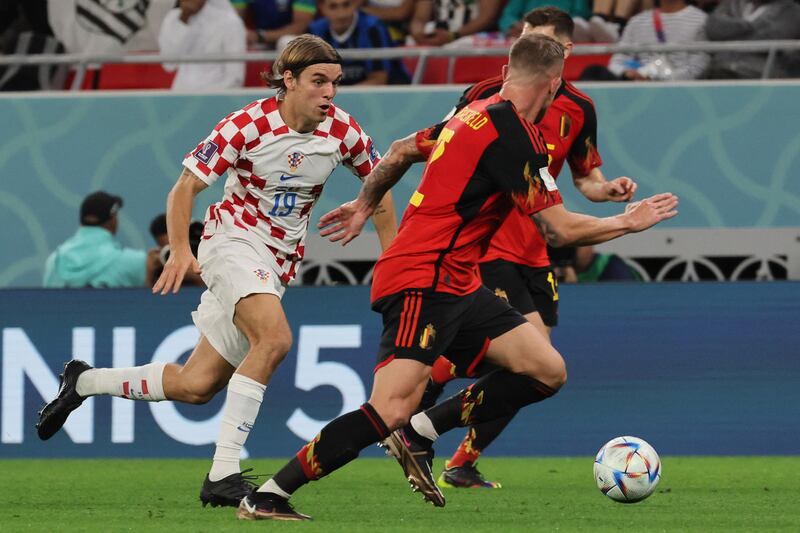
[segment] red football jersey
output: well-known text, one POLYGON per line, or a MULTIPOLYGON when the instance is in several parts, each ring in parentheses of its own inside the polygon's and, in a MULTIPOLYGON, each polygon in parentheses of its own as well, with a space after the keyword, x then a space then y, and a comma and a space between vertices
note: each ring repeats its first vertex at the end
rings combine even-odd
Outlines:
MULTIPOLYGON (((552 104, 541 121, 537 125, 544 136, 548 149, 550 174, 557 178, 567 160, 574 175, 588 175, 591 170, 603 164, 597 149, 597 125, 595 109, 591 99, 569 82, 563 81, 552 104)), ((512 211, 497 231, 485 255, 480 260, 484 262, 500 259, 533 267, 546 267, 550 265, 546 243, 533 222, 526 216, 512 211)), ((502 77, 498 76, 478 83, 465 91, 456 107, 457 110, 474 101, 484 99, 497 94, 502 87, 502 77)), ((421 131, 418 135, 418 145, 422 150, 425 143, 425 135, 421 131)), ((426 135, 436 134, 437 128, 431 128, 426 135)))
POLYGON ((372 286, 372 301, 411 288, 426 289, 460 295, 468 294, 481 286, 477 262, 485 252, 496 229, 512 210, 527 216, 562 202, 561 197, 547 167, 547 151, 544 139, 537 127, 520 116, 509 101, 496 94, 491 98, 473 103, 462 109, 444 125, 427 161, 420 184, 404 214, 397 236, 375 265, 372 286))

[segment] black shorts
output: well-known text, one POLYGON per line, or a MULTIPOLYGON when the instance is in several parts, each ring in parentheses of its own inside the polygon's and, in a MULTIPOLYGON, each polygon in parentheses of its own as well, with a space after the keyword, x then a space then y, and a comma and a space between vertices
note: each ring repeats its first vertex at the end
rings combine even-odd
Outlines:
POLYGON ((461 374, 471 375, 483 358, 491 340, 525 323, 526 319, 505 301, 495 295, 484 286, 474 292, 464 296, 419 289, 410 289, 384 297, 374 302, 372 308, 383 315, 383 332, 379 349, 377 369, 394 359, 412 359, 431 366, 438 356, 444 354, 455 364, 461 374))
POLYGON ((534 312, 538 312, 544 324, 549 327, 555 327, 558 322, 558 287, 555 275, 550 267, 535 268, 499 259, 480 264, 480 270, 483 283, 488 289, 507 301, 523 315, 534 312))

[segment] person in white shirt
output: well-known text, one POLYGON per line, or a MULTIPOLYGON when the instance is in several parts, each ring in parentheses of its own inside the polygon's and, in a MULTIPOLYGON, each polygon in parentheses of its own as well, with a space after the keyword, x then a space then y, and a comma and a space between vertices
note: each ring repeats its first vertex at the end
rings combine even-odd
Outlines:
POLYGON ((158 49, 157 38, 165 15, 175 6, 175 0, 136 0, 118 1, 76 0, 49 0, 47 4, 47 19, 56 39, 63 44, 67 53, 74 54, 101 55, 120 55, 132 52, 150 52, 158 49))
MULTIPOLYGON (((661 0, 659 8, 644 11, 631 18, 624 29, 619 44, 650 44, 667 43, 671 44, 688 43, 705 40, 703 29, 707 16, 702 10, 687 4, 685 0, 661 0)), ((669 54, 657 53, 617 53, 612 56, 608 69, 618 79, 635 81, 656 80, 685 80, 698 78, 704 72, 709 60, 708 54, 702 53, 674 52, 669 54)))
MULTIPOLYGON (((167 223, 171 254, 152 292, 164 294, 178 292, 188 271, 200 274, 207 287, 193 318, 202 336, 185 365, 156 363, 130 368, 95 369, 81 360, 67 362, 56 398, 41 411, 37 431, 42 441, 51 438, 88 396, 107 395, 145 401, 169 400, 197 404, 206 403, 227 385, 226 401, 212 466, 199 494, 203 504, 235 506, 254 488, 251 476, 244 476, 239 463, 240 453, 255 422, 269 379, 290 350, 293 336, 281 303, 282 294, 297 273, 302 260, 311 212, 330 174, 342 163, 363 180, 380 160, 371 139, 350 115, 332 104, 342 75, 341 57, 326 41, 306 34, 291 41, 265 77, 278 96, 257 100, 225 117, 206 138, 186 155, 183 171, 167 199, 167 223), (192 254, 187 231, 196 194, 226 175, 223 199, 208 208, 197 260, 192 254)), ((396 218, 389 194, 373 218, 384 250, 396 234, 396 218)))
MULTIPOLYGON (((242 53, 246 51, 246 32, 244 24, 229 0, 180 0, 179 7, 172 10, 167 14, 161 26, 159 37, 160 53, 166 55, 195 56, 226 53, 242 53)), ((224 62, 220 63, 194 63, 164 64, 164 68, 169 71, 177 70, 172 89, 206 90, 215 90, 242 87, 245 74, 245 64, 240 62, 224 62)))

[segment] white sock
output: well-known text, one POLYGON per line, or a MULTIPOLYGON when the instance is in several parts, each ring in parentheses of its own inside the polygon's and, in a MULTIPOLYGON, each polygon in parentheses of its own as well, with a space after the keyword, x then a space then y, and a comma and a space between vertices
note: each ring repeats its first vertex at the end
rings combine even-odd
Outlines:
POLYGON ((108 395, 136 400, 155 401, 165 400, 162 379, 165 363, 152 363, 138 367, 120 368, 105 368, 91 369, 84 372, 79 376, 76 385, 76 392, 83 397, 97 395, 108 395))
POLYGON ((228 383, 226 403, 223 413, 221 428, 209 476, 210 481, 217 481, 232 474, 240 472, 239 460, 241 451, 248 436, 256 420, 266 387, 254 380, 235 372, 228 383))
POLYGON ((439 435, 436 431, 431 420, 424 412, 419 412, 411 418, 410 423, 414 430, 420 435, 432 441, 438 440, 439 435))
POLYGON ((291 495, 279 487, 273 479, 269 479, 269 480, 256 490, 259 492, 267 492, 276 494, 284 498, 289 499, 291 495))

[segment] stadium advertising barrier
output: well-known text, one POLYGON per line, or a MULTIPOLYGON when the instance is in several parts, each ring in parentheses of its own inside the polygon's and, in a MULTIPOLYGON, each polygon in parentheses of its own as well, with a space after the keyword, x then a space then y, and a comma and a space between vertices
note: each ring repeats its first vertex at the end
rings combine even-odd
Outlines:
MULTIPOLYGON (((495 455, 591 455, 612 436, 633 435, 647 439, 663 454, 711 455, 724 454, 800 454, 800 358, 796 357, 800 339, 800 282, 758 284, 744 282, 737 284, 596 284, 560 287, 562 307, 554 341, 568 361, 569 382, 554 398, 523 410, 488 452, 495 455)), ((127 366, 184 359, 199 337, 188 316, 200 297, 198 290, 184 290, 178 296, 157 297, 143 290, 7 290, 0 292, 0 457, 211 457, 225 392, 204 406, 139 402, 107 397, 89 398, 52 440, 42 443, 35 433, 36 411, 57 391, 57 376, 64 361, 72 356, 100 366, 127 366)), ((316 433, 325 422, 364 403, 370 391, 381 317, 370 311, 366 287, 290 288, 283 302, 295 335, 293 349, 271 382, 246 451, 252 456, 289 456, 316 433)), ((454 448, 464 431, 456 430, 442 438, 441 453, 454 448)), ((468 382, 451 383, 449 392, 468 382)))
MULTIPOLYGON (((79 203, 88 192, 102 188, 125 197, 120 217, 120 238, 125 245, 143 248, 153 245, 147 230, 150 219, 164 210, 166 195, 178 176, 183 155, 205 137, 222 117, 251 101, 269 94, 266 90, 194 95, 150 92, 16 95, 0 96, 0 130, 6 140, 0 148, 0 224, 13 230, 0 233, 0 287, 40 286, 46 256, 77 229, 79 203)), ((800 174, 800 133, 786 111, 796 108, 797 82, 742 82, 730 83, 580 85, 595 101, 598 117, 600 151, 607 176, 629 175, 639 181, 639 196, 669 190, 681 196, 681 216, 660 226, 665 229, 700 228, 773 228, 798 226, 800 218, 800 180, 790 178, 800 174)), ((336 103, 351 113, 374 139, 377 149, 384 152, 393 140, 439 120, 455 103, 462 88, 401 88, 389 89, 342 89, 336 103)), ((347 170, 338 169, 330 179, 313 216, 315 222, 320 215, 355 196, 359 183, 347 170)), ((600 216, 617 212, 620 206, 589 203, 574 189, 565 168, 560 183, 567 207, 600 216)), ((393 189, 398 211, 402 211, 419 180, 421 169, 419 164, 393 189)), ((198 198, 194 218, 200 218, 208 204, 221 198, 222 184, 216 184, 198 198)))

